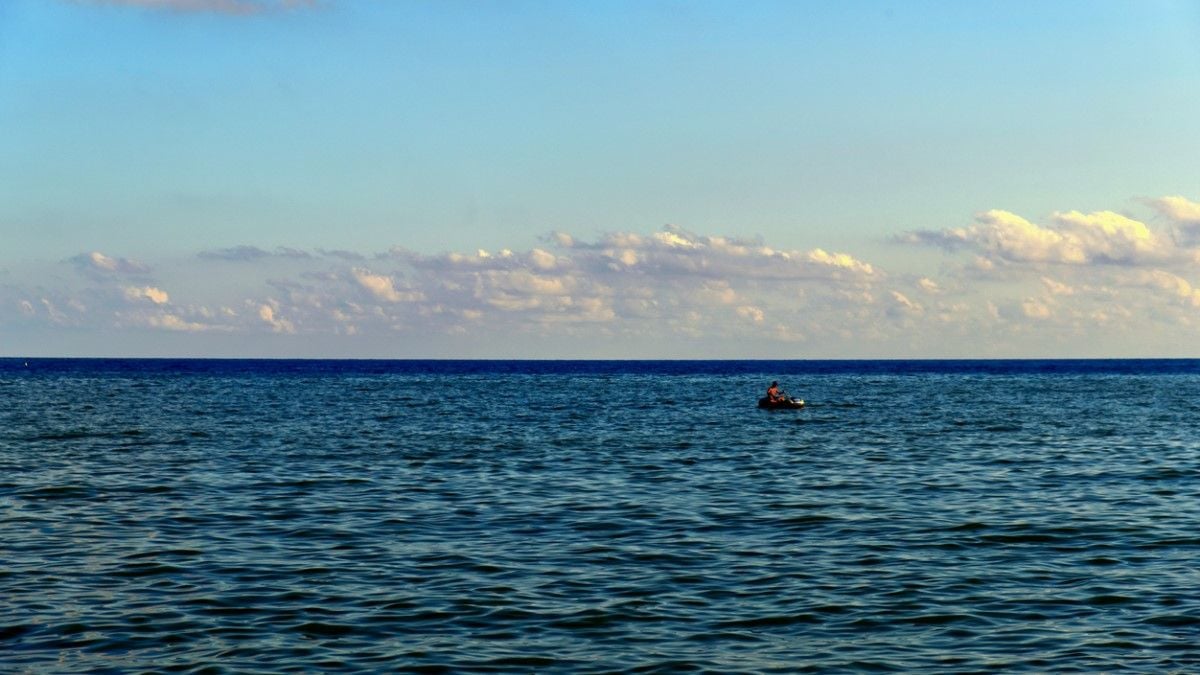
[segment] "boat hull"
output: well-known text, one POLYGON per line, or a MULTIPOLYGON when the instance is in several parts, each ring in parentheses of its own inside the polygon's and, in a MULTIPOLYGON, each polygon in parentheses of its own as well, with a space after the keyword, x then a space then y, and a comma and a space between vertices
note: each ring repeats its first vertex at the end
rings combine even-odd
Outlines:
POLYGON ((758 408, 763 409, 800 409, 805 407, 805 401, 798 399, 787 399, 773 402, 765 397, 758 400, 758 408))

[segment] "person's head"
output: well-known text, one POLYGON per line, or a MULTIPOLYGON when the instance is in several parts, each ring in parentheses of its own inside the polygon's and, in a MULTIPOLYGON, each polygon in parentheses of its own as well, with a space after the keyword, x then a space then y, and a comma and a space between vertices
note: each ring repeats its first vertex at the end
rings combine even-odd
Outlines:
POLYGON ((776 381, 772 381, 771 386, 772 387, 776 387, 778 386, 778 382, 776 381))

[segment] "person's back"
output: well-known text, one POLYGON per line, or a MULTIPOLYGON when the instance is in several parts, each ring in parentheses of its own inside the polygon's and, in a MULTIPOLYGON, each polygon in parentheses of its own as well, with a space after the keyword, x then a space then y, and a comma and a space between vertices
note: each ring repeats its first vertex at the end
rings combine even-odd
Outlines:
POLYGON ((773 402, 783 400, 778 387, 778 382, 773 381, 767 391, 767 399, 773 402))

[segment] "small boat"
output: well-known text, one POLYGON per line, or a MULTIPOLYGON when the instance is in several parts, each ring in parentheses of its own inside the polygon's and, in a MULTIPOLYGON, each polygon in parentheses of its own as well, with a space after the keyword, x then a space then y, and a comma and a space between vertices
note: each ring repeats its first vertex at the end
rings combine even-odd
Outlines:
POLYGON ((763 409, 800 409, 806 406, 803 399, 792 398, 790 397, 780 400, 772 402, 766 397, 758 399, 758 408, 763 409))

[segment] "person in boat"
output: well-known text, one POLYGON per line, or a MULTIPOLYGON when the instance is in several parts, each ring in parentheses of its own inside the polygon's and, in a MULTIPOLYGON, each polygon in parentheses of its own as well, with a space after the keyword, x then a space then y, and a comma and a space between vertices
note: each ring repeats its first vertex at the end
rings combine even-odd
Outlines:
POLYGON ((767 391, 767 401, 773 403, 785 400, 785 398, 781 393, 777 381, 773 381, 767 391))

